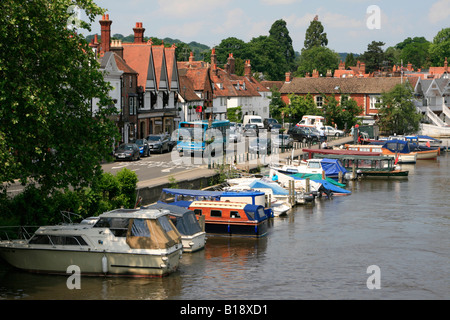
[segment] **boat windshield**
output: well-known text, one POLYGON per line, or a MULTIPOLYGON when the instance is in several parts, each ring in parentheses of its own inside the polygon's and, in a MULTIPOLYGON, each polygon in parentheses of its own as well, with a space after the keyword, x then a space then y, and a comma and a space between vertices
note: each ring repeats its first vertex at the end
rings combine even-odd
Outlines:
POLYGON ((97 228, 109 228, 113 234, 117 237, 126 237, 126 236, 128 229, 129 223, 129 219, 125 218, 100 218, 98 222, 92 227, 97 228))

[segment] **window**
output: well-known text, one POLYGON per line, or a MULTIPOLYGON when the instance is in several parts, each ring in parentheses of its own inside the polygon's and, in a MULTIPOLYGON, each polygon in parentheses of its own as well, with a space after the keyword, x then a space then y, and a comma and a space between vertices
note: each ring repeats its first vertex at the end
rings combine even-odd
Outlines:
POLYGON ((131 115, 135 115, 136 113, 136 101, 135 97, 129 97, 129 114, 131 115))
POLYGON ((218 210, 211 210, 210 216, 213 217, 222 217, 222 211, 218 210))
POLYGON ((239 212, 237 211, 230 211, 230 217, 233 218, 241 218, 239 212))
POLYGON ((370 99, 370 109, 378 109, 377 104, 381 103, 381 96, 371 96, 370 99))
POLYGON ((133 84, 133 78, 134 77, 130 76, 129 81, 129 87, 132 88, 133 84))
POLYGON ((316 102, 316 106, 319 108, 322 108, 323 104, 323 97, 321 96, 316 96, 315 98, 316 102))
POLYGON ((131 230, 131 236, 138 237, 150 237, 150 232, 148 228, 147 221, 143 219, 135 219, 134 218, 133 223, 131 230))
POLYGON ((126 237, 127 231, 128 231, 129 219, 123 218, 101 218, 94 226, 94 228, 109 228, 112 233, 117 237, 126 237))
POLYGON ((202 214, 202 210, 200 209, 195 209, 194 211, 195 215, 197 215, 201 216, 202 214))
POLYGON ((80 236, 65 236, 43 235, 37 235, 32 238, 29 243, 31 244, 52 245, 81 246, 88 246, 88 245, 84 239, 80 236))

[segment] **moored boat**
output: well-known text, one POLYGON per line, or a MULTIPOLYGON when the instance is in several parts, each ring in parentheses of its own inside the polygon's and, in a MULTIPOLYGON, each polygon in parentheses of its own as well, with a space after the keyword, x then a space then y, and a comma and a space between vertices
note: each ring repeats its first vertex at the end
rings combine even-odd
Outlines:
POLYGON ((168 210, 169 212, 168 216, 173 223, 177 229, 181 236, 181 240, 183 245, 183 252, 191 253, 199 250, 204 249, 206 240, 206 232, 202 228, 193 211, 178 206, 161 203, 157 203, 144 208, 155 209, 168 210))
POLYGON ((134 210, 119 209, 102 214, 98 218, 88 219, 78 224, 70 224, 40 227, 31 238, 23 240, 8 240, 0 242, 0 255, 3 259, 16 268, 38 273, 57 274, 66 274, 69 267, 74 266, 78 267, 81 275, 155 277, 161 277, 169 274, 177 270, 182 252, 182 246, 180 235, 168 217, 168 211, 144 209, 134 210))
POLYGON ((204 200, 202 201, 193 201, 189 206, 189 210, 193 210, 198 218, 204 215, 205 223, 205 230, 207 234, 231 236, 262 237, 268 233, 268 219, 264 211, 264 207, 259 205, 251 205, 246 203, 222 201, 212 201, 204 200))

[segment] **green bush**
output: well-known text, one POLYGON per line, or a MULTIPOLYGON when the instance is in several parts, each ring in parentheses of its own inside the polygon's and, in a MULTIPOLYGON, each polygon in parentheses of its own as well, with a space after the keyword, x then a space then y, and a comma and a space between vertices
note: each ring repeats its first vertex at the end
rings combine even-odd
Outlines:
POLYGON ((5 194, 0 195, 0 225, 33 225, 37 226, 44 225, 51 225, 63 222, 61 212, 65 211, 74 213, 84 218, 92 216, 97 216, 104 212, 110 211, 119 208, 134 208, 136 199, 136 188, 138 180, 136 173, 124 168, 115 176, 109 173, 103 173, 102 177, 97 181, 93 183, 92 187, 84 189, 80 191, 57 191, 50 195, 44 193, 34 185, 27 186, 23 192, 13 198, 8 198, 5 194))

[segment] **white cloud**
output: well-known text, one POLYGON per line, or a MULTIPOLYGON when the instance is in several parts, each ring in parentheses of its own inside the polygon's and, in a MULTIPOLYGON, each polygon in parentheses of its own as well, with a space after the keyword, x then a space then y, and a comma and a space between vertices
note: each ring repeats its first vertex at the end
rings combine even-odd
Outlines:
POLYGON ((450 0, 442 0, 435 2, 431 7, 428 14, 428 18, 430 22, 435 23, 448 19, 450 16, 450 0))

